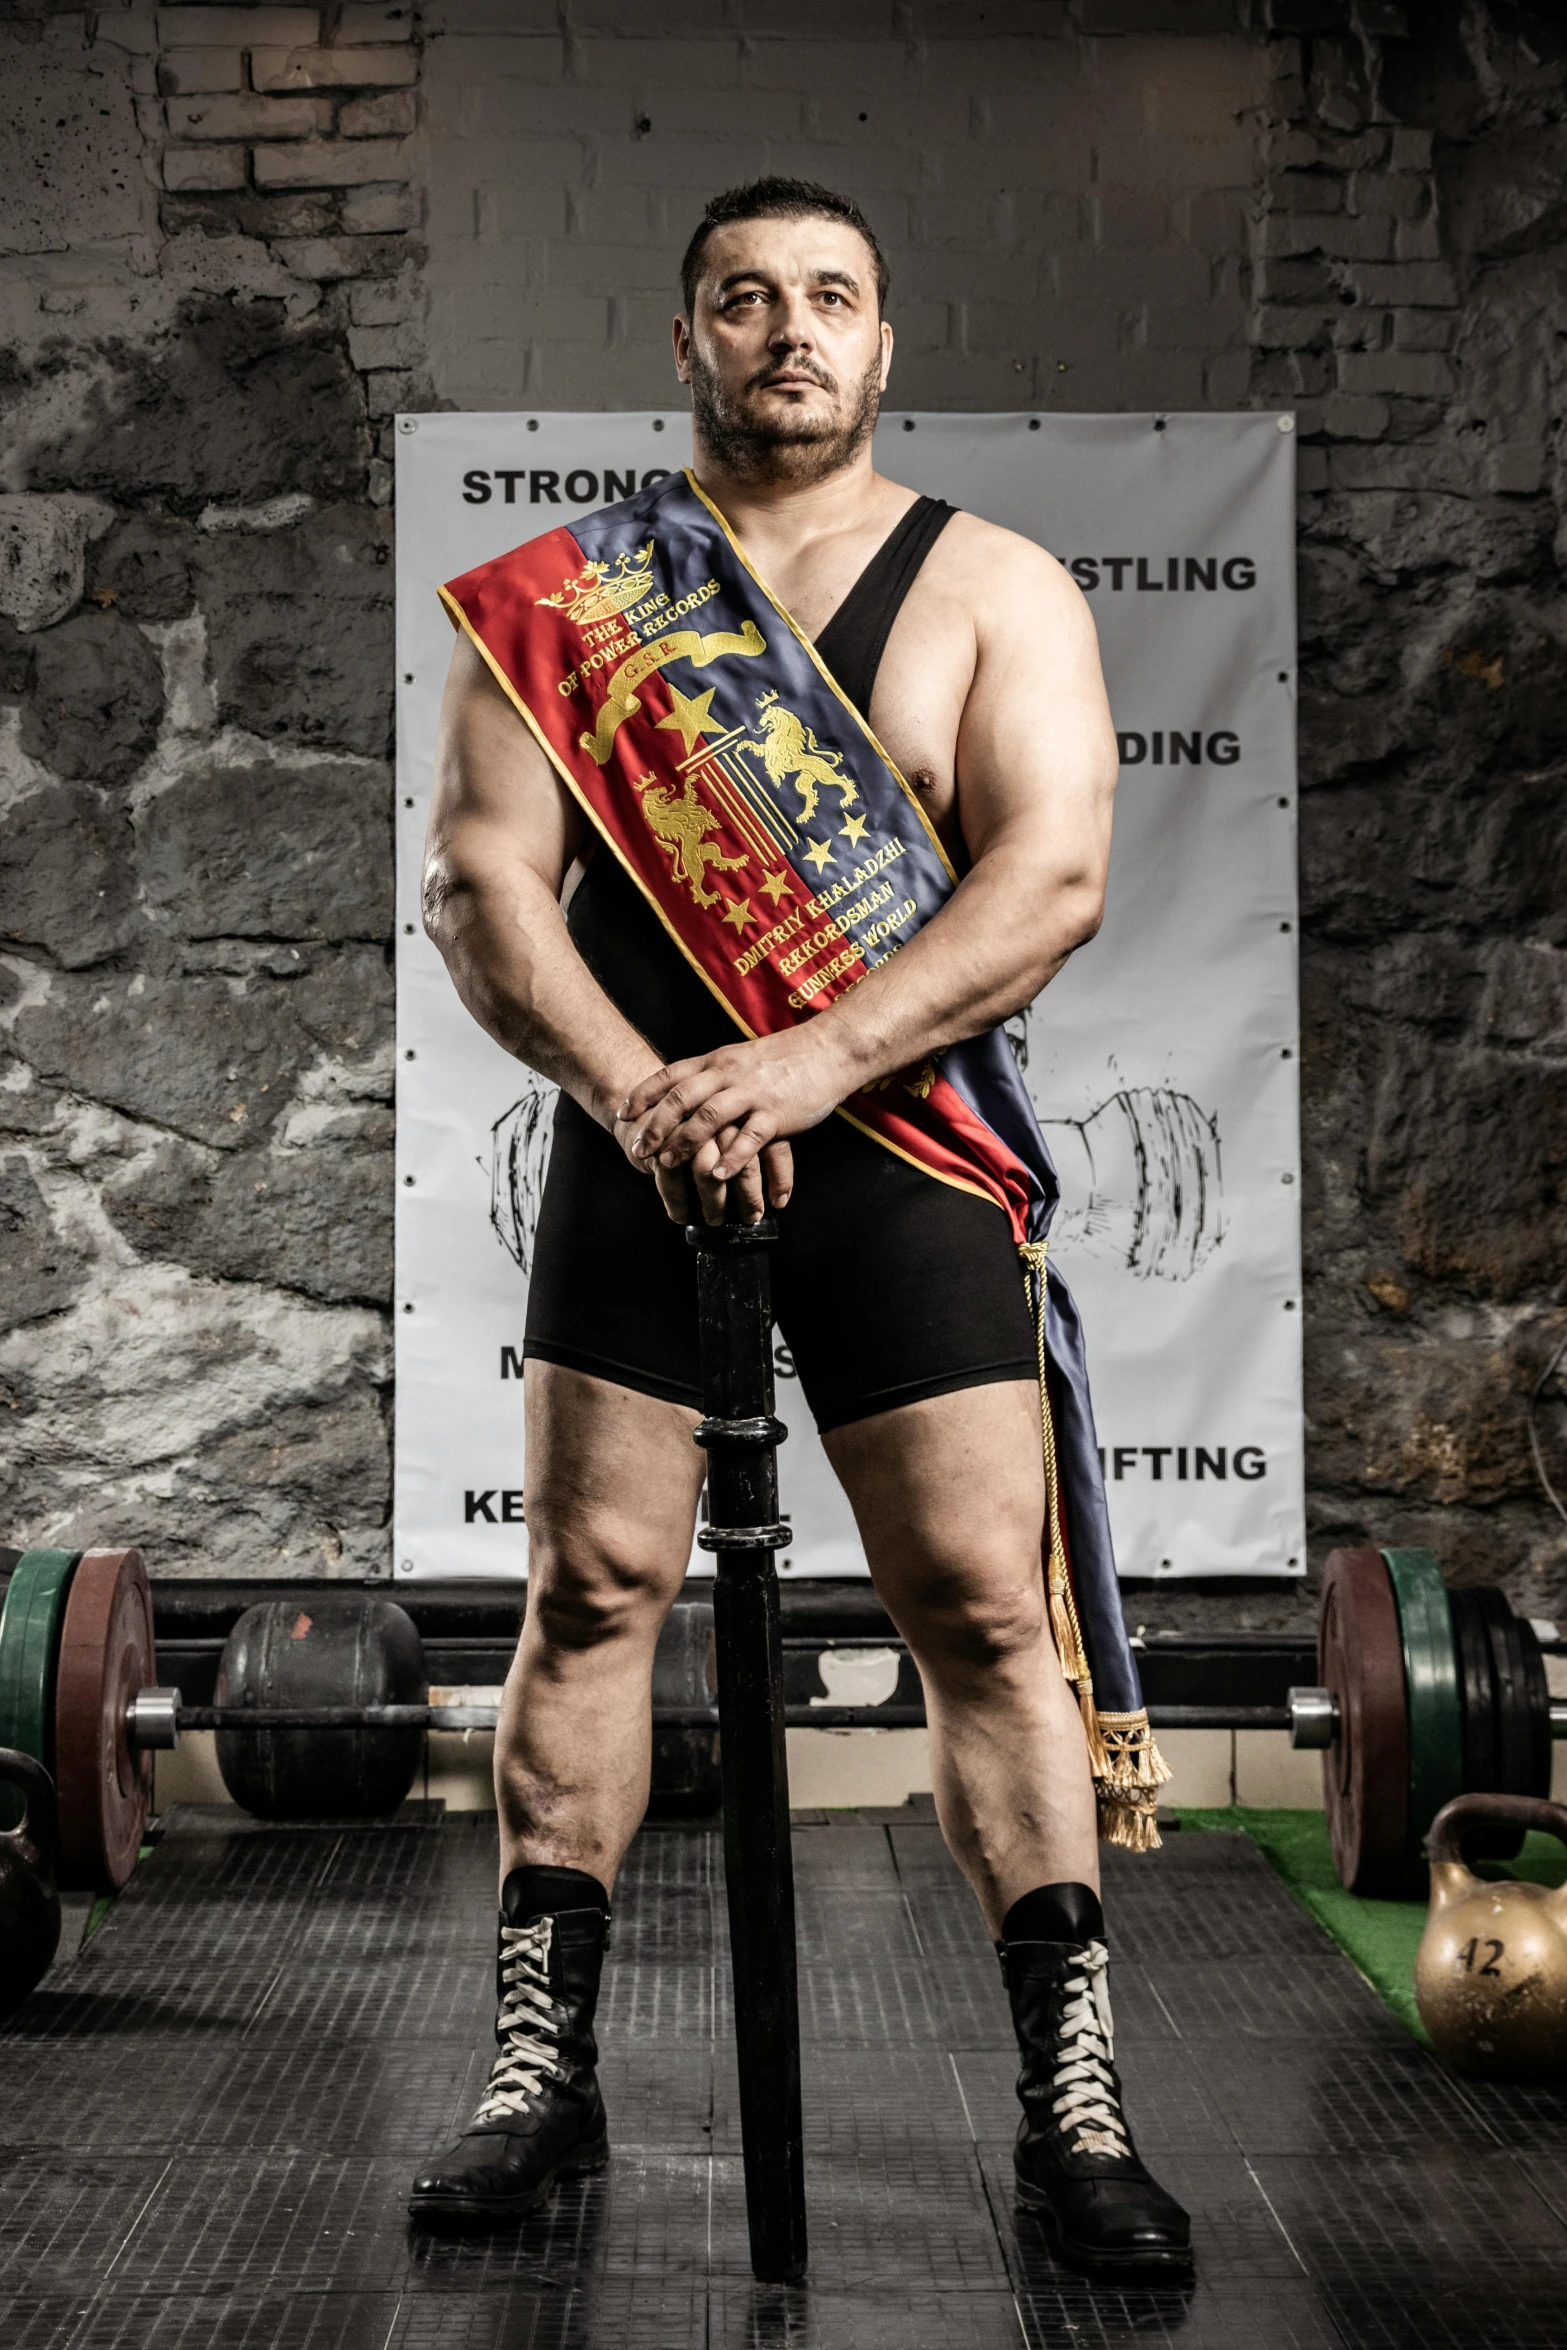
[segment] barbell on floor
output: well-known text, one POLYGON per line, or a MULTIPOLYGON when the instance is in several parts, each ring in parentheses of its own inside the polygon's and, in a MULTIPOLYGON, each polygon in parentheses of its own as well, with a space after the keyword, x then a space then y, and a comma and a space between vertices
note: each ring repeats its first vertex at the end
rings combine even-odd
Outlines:
MULTIPOLYGON (((315 1587, 247 1610, 228 1635, 213 1704, 185 1704, 178 1690, 154 1685, 151 1594, 136 1551, 25 1553, 13 1573, 0 1626, 0 1742, 35 1755, 59 1780, 63 1884, 112 1892, 129 1876, 146 1825, 153 1753, 174 1748, 185 1731, 215 1731, 225 1780, 238 1801, 265 1816, 372 1814, 393 1809, 412 1784, 426 1731, 490 1731, 499 1720, 496 1688, 428 1689, 420 1636, 404 1611, 388 1600, 315 1587)), ((1551 1701, 1538 1634, 1495 1590, 1448 1591, 1431 1553, 1361 1549, 1334 1552, 1325 1571, 1319 1630, 1320 1686, 1290 1688, 1286 1705, 1151 1705, 1155 1728, 1288 1731, 1295 1747, 1320 1750, 1336 1866, 1351 1891, 1389 1896, 1419 1891, 1424 1833, 1439 1806, 1458 1792, 1548 1793, 1552 1740, 1567 1737, 1567 1700, 1551 1701)), ((826 1730, 923 1727, 924 1706, 891 1698, 882 1704, 790 1704, 788 1725, 826 1730)), ((711 1740, 717 1707, 665 1697, 653 1707, 659 1732, 711 1740)), ((790 1649, 888 1649, 885 1637, 786 1641, 790 1649)))

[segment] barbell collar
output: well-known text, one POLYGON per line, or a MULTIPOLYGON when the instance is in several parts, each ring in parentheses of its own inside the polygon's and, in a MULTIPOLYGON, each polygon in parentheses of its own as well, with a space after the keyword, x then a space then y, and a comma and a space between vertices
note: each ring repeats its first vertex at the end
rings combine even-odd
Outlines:
POLYGON ((1550 1735, 1553 1740, 1567 1739, 1567 1699, 1553 1699, 1550 1705, 1549 1712, 1550 1735))
POLYGON ((181 1693, 176 1687, 146 1687, 137 1692, 127 1711, 127 1730, 130 1744, 138 1750, 175 1751, 179 1744, 181 1729, 181 1693))
POLYGON ((1332 1747, 1340 1735, 1339 1705, 1331 1690, 1321 1687, 1295 1686, 1287 1691, 1287 1714, 1292 1748, 1309 1750, 1324 1750, 1332 1747))
POLYGON ((712 1417, 703 1419, 693 1432, 693 1441, 704 1449, 725 1444, 757 1450, 771 1449, 787 1440, 788 1428, 772 1415, 730 1419, 712 1417))
POLYGON ((777 1522, 770 1524, 725 1528, 710 1526, 699 1529, 696 1543, 705 1551, 719 1553, 732 1550, 774 1551, 788 1547, 794 1539, 792 1527, 788 1523, 777 1522))

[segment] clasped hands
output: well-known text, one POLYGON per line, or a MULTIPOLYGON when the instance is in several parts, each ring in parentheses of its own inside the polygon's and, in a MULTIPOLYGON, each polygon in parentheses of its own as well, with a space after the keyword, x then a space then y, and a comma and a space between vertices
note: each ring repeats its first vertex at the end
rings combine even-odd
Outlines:
POLYGON ((855 1081, 826 1044, 807 1029, 740 1043, 653 1070, 619 1105, 612 1130, 634 1167, 653 1176, 668 1215, 681 1224, 691 1221, 692 1188, 705 1222, 722 1224, 731 1182, 741 1195, 744 1222, 758 1222, 768 1207, 783 1208, 793 1191, 793 1157, 787 1137, 820 1123, 854 1088, 855 1081))

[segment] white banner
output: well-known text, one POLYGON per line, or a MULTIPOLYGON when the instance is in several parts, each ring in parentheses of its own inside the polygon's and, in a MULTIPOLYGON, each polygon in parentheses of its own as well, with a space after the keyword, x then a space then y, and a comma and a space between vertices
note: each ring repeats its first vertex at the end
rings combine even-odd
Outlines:
MULTIPOLYGON (((877 429, 877 463, 891 477, 1031 536, 1070 566, 1097 620, 1123 760, 1108 908, 1102 932, 1012 1029, 1063 1183, 1052 1253, 1081 1301, 1120 1570, 1138 1576, 1288 1575, 1304 1572, 1297 1047, 1292 419, 1273 415, 1049 416, 887 415, 877 429)), ((438 414, 398 419, 398 1062, 396 1562, 399 1571, 432 1577, 517 1572, 525 1565, 521 1360, 528 1264, 547 1157, 554 1091, 500 1051, 465 1015, 419 922, 419 884, 438 711, 452 640, 434 585, 689 461, 689 420, 683 413, 582 415, 438 414)), ((793 1575, 865 1573, 855 1529, 783 1356, 778 1409, 792 1431, 780 1462, 793 1575)))

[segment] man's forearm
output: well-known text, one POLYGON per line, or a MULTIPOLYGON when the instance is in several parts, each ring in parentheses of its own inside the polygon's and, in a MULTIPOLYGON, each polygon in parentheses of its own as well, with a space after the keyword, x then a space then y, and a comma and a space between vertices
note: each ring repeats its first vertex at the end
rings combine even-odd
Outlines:
POLYGON ((467 1010, 506 1051, 557 1083, 599 1122, 609 1127, 628 1088, 658 1063, 660 1057, 599 987, 569 936, 559 905, 539 877, 528 873, 498 882, 437 879, 427 894, 427 926, 467 1010))
POLYGON ((1029 1004, 1097 928, 1101 892, 1092 877, 1054 870, 1042 860, 1031 876, 1027 862, 1001 847, 977 862, 944 908, 904 947, 886 959, 802 1031, 814 1047, 830 1054, 844 1083, 840 1099, 987 1029, 1029 1004))

